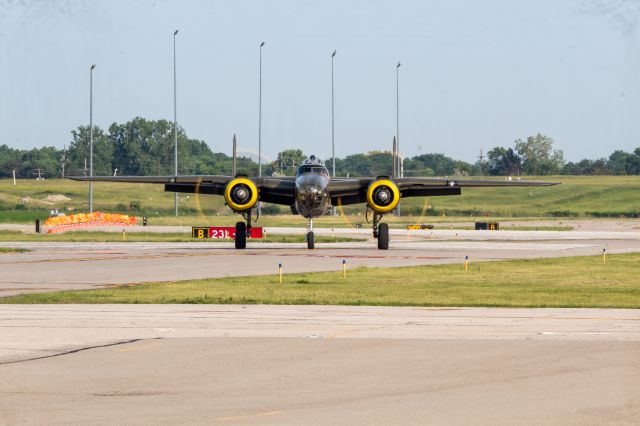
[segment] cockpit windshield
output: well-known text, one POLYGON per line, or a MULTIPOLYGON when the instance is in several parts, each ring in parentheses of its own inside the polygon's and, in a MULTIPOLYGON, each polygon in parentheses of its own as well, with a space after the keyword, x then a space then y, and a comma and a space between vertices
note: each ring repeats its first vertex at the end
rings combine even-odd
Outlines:
POLYGON ((319 165, 303 165, 298 168, 297 172, 297 176, 310 173, 320 175, 324 177, 328 177, 328 171, 325 166, 319 165))

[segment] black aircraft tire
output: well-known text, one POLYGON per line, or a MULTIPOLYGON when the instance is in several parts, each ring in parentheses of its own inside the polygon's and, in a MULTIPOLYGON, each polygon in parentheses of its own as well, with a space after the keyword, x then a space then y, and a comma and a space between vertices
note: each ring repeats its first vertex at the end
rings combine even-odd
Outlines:
POLYGON ((388 224, 384 223, 383 223, 378 226, 378 249, 383 250, 388 250, 389 246, 389 231, 388 224))
POLYGON ((237 222, 235 228, 235 248, 238 249, 245 249, 246 247, 246 224, 243 222, 237 222))
POLYGON ((307 235, 307 241, 308 249, 314 249, 315 247, 314 233, 312 232, 308 232, 307 235))

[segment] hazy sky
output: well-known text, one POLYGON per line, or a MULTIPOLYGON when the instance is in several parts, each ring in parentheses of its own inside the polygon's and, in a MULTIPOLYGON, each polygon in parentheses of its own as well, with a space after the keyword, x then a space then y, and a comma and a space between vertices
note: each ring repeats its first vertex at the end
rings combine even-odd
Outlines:
POLYGON ((306 1, 90 1, 0 0, 0 144, 21 148, 69 144, 71 130, 89 121, 89 66, 94 63, 94 123, 104 128, 139 116, 150 119, 173 118, 173 31, 177 28, 178 88, 178 120, 190 137, 205 140, 214 151, 230 152, 231 137, 236 132, 241 150, 257 150, 259 41, 267 42, 263 50, 263 153, 270 158, 286 147, 327 157, 331 155, 330 53, 336 48, 335 66, 336 156, 389 148, 395 131, 395 64, 400 59, 400 145, 407 156, 436 151, 467 161, 475 161, 481 147, 512 146, 514 140, 539 132, 552 136, 569 161, 606 156, 615 149, 632 150, 640 146, 640 0, 576 0, 306 1))

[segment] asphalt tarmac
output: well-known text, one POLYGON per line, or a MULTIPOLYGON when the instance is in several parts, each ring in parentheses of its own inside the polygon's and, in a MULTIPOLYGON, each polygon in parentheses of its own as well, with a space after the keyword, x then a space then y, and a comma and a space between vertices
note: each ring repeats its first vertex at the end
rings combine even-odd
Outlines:
MULTIPOLYGON (((640 232, 532 231, 417 231, 393 230, 389 251, 378 251, 375 240, 339 243, 318 243, 315 250, 308 250, 305 244, 289 244, 249 242, 247 250, 235 250, 230 242, 158 243, 97 243, 3 242, 0 246, 25 248, 33 251, 25 253, 0 254, 0 297, 24 293, 105 287, 112 285, 216 277, 272 274, 277 272, 277 265, 282 263, 285 273, 338 270, 345 259, 349 268, 360 266, 387 267, 450 263, 463 263, 467 255, 471 262, 507 259, 591 255, 600 255, 605 248, 609 254, 640 251, 640 232)), ((270 228, 271 233, 299 233, 305 230, 293 228, 270 228)), ((366 236, 369 230, 343 229, 340 234, 366 236)), ((330 235, 331 229, 317 229, 315 233, 330 235)))
MULTIPOLYGON (((639 424, 640 416, 640 311, 592 309, 404 308, 383 307, 190 305, 0 305, 0 424, 331 424, 639 424)), ((462 262, 467 255, 472 262, 504 259, 601 254, 603 247, 611 254, 640 250, 640 234, 633 232, 557 232, 393 231, 390 251, 378 251, 374 241, 320 244, 311 252, 302 244, 249 244, 248 250, 235 251, 230 243, 1 243, 6 247, 25 247, 32 252, 0 255, 0 296, 29 292, 102 287, 116 284, 223 276, 275 273, 278 262, 289 272, 339 269, 344 258, 350 266, 394 266, 462 262)))
POLYGON ((412 308, 307 306, 75 305, 0 306, 1 339, 0 344, 0 418, 2 424, 291 424, 578 424, 637 424, 640 420, 640 315, 637 310, 563 309, 412 308))

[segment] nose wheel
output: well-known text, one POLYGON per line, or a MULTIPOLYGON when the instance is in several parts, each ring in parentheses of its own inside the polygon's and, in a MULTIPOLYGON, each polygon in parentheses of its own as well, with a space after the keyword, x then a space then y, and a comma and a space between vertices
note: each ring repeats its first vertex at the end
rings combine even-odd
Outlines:
POLYGON ((314 249, 315 247, 315 240, 313 230, 313 223, 312 218, 308 218, 307 235, 306 233, 307 243, 308 249, 314 249))
POLYGON ((373 237, 377 238, 378 246, 378 250, 388 250, 389 246, 389 228, 387 223, 379 223, 383 216, 383 215, 375 213, 374 212, 372 224, 373 230, 373 237))
POLYGON ((245 222, 237 222, 235 226, 235 249, 245 249, 246 247, 247 231, 247 227, 245 222))
POLYGON ((378 226, 378 249, 383 250, 388 250, 389 246, 389 230, 388 225, 387 223, 383 223, 378 226))
MULTIPOLYGON (((247 211, 241 213, 246 222, 237 222, 235 226, 235 249, 245 249, 246 245, 247 237, 249 236, 252 224, 252 208, 247 211)), ((257 210, 255 220, 257 221, 259 217, 259 213, 257 210)))

